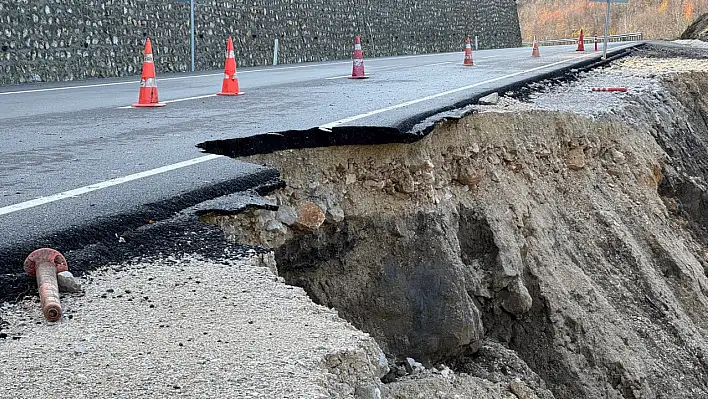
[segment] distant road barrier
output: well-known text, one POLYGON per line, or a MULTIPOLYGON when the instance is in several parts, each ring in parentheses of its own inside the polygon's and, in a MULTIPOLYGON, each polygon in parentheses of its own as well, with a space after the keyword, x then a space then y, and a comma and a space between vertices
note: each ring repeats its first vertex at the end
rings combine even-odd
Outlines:
MULTIPOLYGON (((643 32, 637 32, 635 33, 629 33, 609 36, 609 42, 616 42, 639 41, 643 40, 643 32)), ((571 45, 576 45, 578 42, 578 38, 574 38, 570 39, 541 40, 539 40, 539 45, 542 46, 571 45)), ((604 39, 603 35, 594 36, 586 35, 584 39, 584 44, 593 44, 596 36, 599 43, 602 43, 604 39)), ((523 42, 523 46, 531 46, 533 42, 523 42)))

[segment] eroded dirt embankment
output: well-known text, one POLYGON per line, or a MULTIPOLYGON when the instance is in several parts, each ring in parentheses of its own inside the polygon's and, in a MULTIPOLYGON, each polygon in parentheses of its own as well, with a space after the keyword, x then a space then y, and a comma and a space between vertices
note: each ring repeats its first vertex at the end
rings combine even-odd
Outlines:
MULTIPOLYGON (((302 286, 314 301, 334 308, 358 328, 371 334, 391 360, 412 357, 428 365, 443 362, 475 377, 460 390, 496 397, 527 392, 538 397, 587 398, 696 398, 708 396, 708 211, 705 178, 708 173, 708 64, 697 62, 696 67, 664 73, 655 64, 666 60, 631 59, 607 72, 637 85, 632 96, 613 97, 609 108, 569 113, 567 103, 554 109, 542 101, 573 90, 588 92, 583 82, 597 78, 589 74, 567 87, 544 94, 533 105, 508 101, 455 121, 442 122, 430 135, 414 143, 287 150, 243 159, 278 168, 288 186, 267 197, 278 210, 252 209, 234 216, 205 217, 223 228, 237 242, 273 247, 280 274, 291 284, 302 286), (504 387, 498 393, 484 384, 504 387)), ((389 384, 387 394, 395 397, 430 382, 404 380, 389 384)))

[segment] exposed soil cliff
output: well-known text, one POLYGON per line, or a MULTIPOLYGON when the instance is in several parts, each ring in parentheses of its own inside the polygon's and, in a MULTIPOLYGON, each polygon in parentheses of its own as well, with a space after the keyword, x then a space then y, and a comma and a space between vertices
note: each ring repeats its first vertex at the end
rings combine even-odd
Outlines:
POLYGON ((280 273, 289 283, 303 287, 315 302, 334 308, 357 327, 373 335, 392 363, 411 357, 428 366, 444 363, 453 367, 457 380, 407 377, 387 385, 384 394, 397 398, 421 388, 432 397, 445 397, 440 391, 484 397, 629 398, 698 398, 708 396, 708 187, 705 182, 708 170, 708 62, 633 58, 603 72, 603 76, 589 74, 570 84, 536 96, 530 105, 507 100, 461 119, 440 123, 430 135, 414 143, 287 150, 244 159, 278 168, 288 186, 270 195, 271 207, 252 208, 235 216, 207 216, 209 221, 220 224, 232 240, 273 248, 280 273), (588 84, 600 79, 629 82, 631 95, 589 94, 588 84), (569 104, 547 105, 569 93, 581 94, 578 112, 567 111, 569 104), (593 100, 610 105, 587 111, 593 100))

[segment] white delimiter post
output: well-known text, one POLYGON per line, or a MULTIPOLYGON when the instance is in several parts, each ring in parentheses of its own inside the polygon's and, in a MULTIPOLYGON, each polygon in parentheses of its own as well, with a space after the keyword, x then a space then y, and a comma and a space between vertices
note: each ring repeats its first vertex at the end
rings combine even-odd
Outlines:
POLYGON ((190 35, 191 41, 191 71, 194 72, 195 70, 195 37, 194 33, 195 29, 195 0, 190 0, 190 27, 191 31, 190 35))
POLYGON ((607 0, 606 5, 606 22, 605 31, 604 44, 602 60, 606 60, 607 56, 607 52, 609 36, 610 24, 610 10, 611 0, 607 0))
POLYGON ((274 46, 273 61, 273 65, 276 66, 278 65, 278 60, 279 44, 279 40, 276 38, 274 41, 274 46))

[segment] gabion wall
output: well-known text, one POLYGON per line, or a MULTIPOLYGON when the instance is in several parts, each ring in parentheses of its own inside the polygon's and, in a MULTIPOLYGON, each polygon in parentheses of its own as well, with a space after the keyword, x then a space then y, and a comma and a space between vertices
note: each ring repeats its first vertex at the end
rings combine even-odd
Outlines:
MULTIPOLYGON (((290 63, 351 58, 353 36, 360 33, 366 57, 457 51, 462 51, 465 35, 478 36, 481 49, 520 46, 521 42, 516 2, 512 0, 254 0, 217 1, 199 0, 196 12, 196 65, 198 70, 222 69, 226 37, 234 36, 238 66, 272 65, 274 38, 279 40, 279 63, 290 63)), ((74 1, 70 0, 0 0, 0 84, 83 79, 93 77, 112 77, 140 74, 145 36, 152 38, 158 72, 189 71, 191 62, 189 35, 189 0, 155 1, 139 0, 74 1)))

